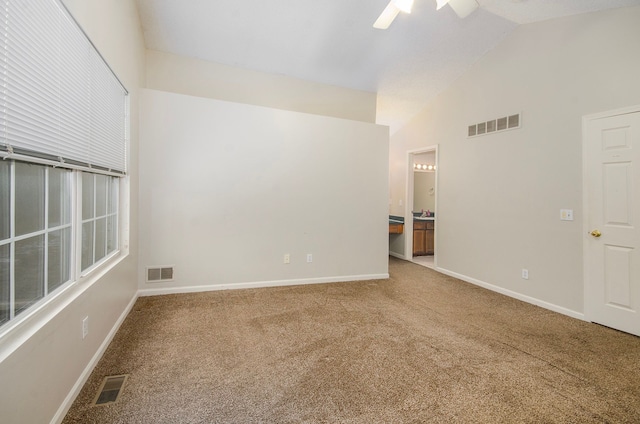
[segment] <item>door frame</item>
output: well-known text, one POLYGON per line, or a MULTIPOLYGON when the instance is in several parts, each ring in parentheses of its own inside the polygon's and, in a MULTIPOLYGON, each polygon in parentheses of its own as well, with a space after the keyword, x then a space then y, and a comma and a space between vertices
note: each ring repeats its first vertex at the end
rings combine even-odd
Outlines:
POLYGON ((592 289, 589 286, 588 273, 589 269, 588 258, 588 249, 591 241, 590 234, 592 224, 589 207, 590 200, 588 194, 588 179, 591 167, 587 162, 586 152, 587 150, 587 129, 589 121, 622 115, 640 112, 640 105, 633 106, 585 115, 582 118, 582 175, 583 185, 582 189, 583 205, 582 203, 584 217, 582 226, 583 252, 583 302, 584 320, 592 322, 593 314, 591 307, 590 297, 592 289))
POLYGON ((404 227, 405 239, 404 260, 413 261, 413 216, 412 212, 414 203, 414 195, 413 197, 414 184, 413 155, 418 154, 431 152, 435 152, 435 164, 436 168, 435 175, 435 204, 434 211, 436 218, 434 222, 434 268, 437 268, 437 250, 439 232, 437 231, 438 221, 438 214, 437 214, 439 190, 438 182, 439 178, 439 161, 438 144, 432 145, 407 151, 406 159, 407 171, 405 198, 404 227))

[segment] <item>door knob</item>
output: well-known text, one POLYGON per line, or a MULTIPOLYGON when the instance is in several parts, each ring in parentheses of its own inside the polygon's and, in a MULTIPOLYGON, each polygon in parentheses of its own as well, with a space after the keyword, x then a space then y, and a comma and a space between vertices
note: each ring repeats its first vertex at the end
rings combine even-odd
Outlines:
POLYGON ((597 238, 601 236, 601 232, 598 230, 596 229, 590 232, 591 237, 592 236, 597 238))

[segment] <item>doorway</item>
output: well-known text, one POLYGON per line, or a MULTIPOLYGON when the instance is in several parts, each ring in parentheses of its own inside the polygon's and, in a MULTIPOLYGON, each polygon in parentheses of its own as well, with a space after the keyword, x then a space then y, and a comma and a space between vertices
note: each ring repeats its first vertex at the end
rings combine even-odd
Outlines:
POLYGON ((640 190, 640 174, 632 170, 640 164, 640 106, 583 117, 583 147, 584 209, 585 213, 583 242, 584 250, 585 317, 590 321, 640 336, 640 229, 637 225, 640 221, 640 190))
POLYGON ((421 265, 433 268, 437 268, 437 208, 438 186, 438 150, 436 145, 407 152, 407 186, 406 191, 407 197, 405 213, 405 259, 421 265))

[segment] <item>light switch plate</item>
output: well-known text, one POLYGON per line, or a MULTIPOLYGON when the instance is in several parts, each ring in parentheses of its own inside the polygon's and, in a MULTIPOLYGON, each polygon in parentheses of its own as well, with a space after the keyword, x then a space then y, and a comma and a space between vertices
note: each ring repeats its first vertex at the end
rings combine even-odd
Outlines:
POLYGON ((561 209, 560 214, 560 219, 566 221, 573 221, 573 210, 571 209, 561 209))

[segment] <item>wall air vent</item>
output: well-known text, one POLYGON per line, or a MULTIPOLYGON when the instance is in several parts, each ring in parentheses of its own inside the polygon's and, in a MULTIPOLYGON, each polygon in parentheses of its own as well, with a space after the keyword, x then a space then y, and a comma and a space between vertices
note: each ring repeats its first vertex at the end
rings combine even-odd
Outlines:
POLYGON ((499 118, 475 124, 468 126, 468 137, 473 137, 502 131, 512 129, 520 128, 521 124, 521 118, 520 113, 508 116, 499 118))
POLYGON ((161 267, 146 267, 146 282, 151 283, 156 283, 169 281, 173 281, 174 277, 174 266, 163 266, 161 267))

